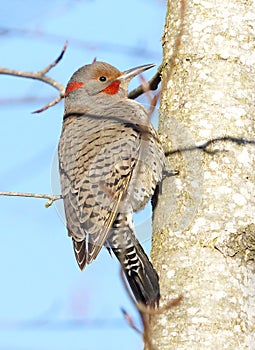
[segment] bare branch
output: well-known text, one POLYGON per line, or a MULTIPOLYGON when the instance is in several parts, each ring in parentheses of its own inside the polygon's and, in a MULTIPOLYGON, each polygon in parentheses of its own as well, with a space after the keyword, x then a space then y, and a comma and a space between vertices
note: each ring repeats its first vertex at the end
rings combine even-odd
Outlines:
POLYGON ((139 330, 139 329, 134 323, 132 318, 128 312, 121 307, 121 310, 124 316, 127 321, 128 325, 138 333, 143 335, 143 339, 146 346, 148 350, 156 350, 152 343, 150 332, 150 328, 149 319, 150 315, 160 315, 179 304, 183 298, 182 296, 177 297, 169 302, 164 306, 157 309, 148 306, 141 303, 137 303, 134 298, 127 284, 123 269, 120 267, 120 275, 125 289, 130 299, 135 306, 140 316, 143 326, 143 332, 139 330))
POLYGON ((59 91, 63 93, 63 97, 64 95, 64 89, 65 89, 63 85, 51 78, 42 74, 41 71, 38 71, 30 72, 18 70, 5 68, 4 67, 0 67, 0 74, 2 74, 16 76, 20 77, 33 79, 42 81, 52 86, 59 91))
POLYGON ((62 58, 66 50, 68 43, 67 41, 66 41, 62 50, 60 54, 54 62, 53 62, 43 69, 39 71, 30 72, 18 70, 10 69, 2 67, 0 67, 0 74, 10 75, 20 77, 38 80, 50 85, 59 91, 59 96, 55 99, 42 108, 34 112, 34 113, 38 113, 44 111, 50 107, 51 107, 56 104, 64 97, 65 93, 65 88, 62 84, 55 80, 45 75, 48 73, 50 69, 57 65, 58 63, 62 58))
POLYGON ((143 340, 145 345, 148 350, 157 350, 153 345, 152 340, 150 334, 150 327, 148 314, 141 313, 141 316, 143 324, 144 329, 143 336, 143 340))
POLYGON ((170 301, 165 305, 157 309, 152 308, 147 306, 143 304, 137 304, 137 307, 140 312, 144 314, 153 315, 160 315, 172 308, 179 305, 183 298, 184 297, 180 296, 170 301))
POLYGON ((26 197, 44 199, 48 199, 48 200, 45 205, 46 207, 47 208, 52 205, 53 202, 62 198, 62 196, 60 195, 41 194, 32 193, 14 192, 10 192, 2 191, 0 192, 0 196, 11 196, 26 197))
POLYGON ((161 70, 162 66, 159 66, 157 73, 147 82, 146 87, 146 91, 143 83, 139 86, 133 90, 128 94, 128 98, 133 99, 135 99, 141 95, 145 92, 150 90, 153 91, 157 89, 161 81, 161 70))

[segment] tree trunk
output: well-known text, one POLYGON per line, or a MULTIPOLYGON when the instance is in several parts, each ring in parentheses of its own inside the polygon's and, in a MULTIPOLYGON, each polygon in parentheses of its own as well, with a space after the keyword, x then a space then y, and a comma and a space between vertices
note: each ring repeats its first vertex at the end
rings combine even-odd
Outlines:
POLYGON ((255 77, 255 6, 253 1, 207 1, 193 0, 187 1, 185 13, 181 8, 181 1, 169 0, 163 43, 163 68, 159 131, 171 139, 171 151, 168 157, 168 168, 180 171, 178 175, 166 178, 154 214, 154 228, 152 258, 160 277, 162 305, 179 295, 184 296, 179 305, 153 319, 151 332, 155 346, 158 350, 183 349, 255 349, 255 209, 255 101, 254 85, 255 77), (178 47, 178 32, 183 29, 180 46, 178 47), (176 54, 176 60, 170 59, 176 54))

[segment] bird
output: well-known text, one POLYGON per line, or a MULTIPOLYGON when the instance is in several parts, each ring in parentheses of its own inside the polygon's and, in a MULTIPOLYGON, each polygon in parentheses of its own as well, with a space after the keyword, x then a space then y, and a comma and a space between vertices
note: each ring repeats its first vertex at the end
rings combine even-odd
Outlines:
POLYGON ((79 267, 82 270, 95 259, 103 246, 117 257, 137 303, 152 307, 158 306, 160 297, 159 276, 136 237, 133 221, 133 213, 143 209, 153 194, 157 185, 161 182, 163 170, 165 166, 165 155, 157 133, 151 123, 149 115, 141 104, 128 98, 128 85, 132 78, 148 69, 152 68, 155 64, 148 64, 136 67, 122 72, 108 63, 94 60, 92 64, 87 64, 78 69, 71 77, 66 87, 65 94, 65 103, 62 130, 58 146, 59 169, 62 195, 64 205, 67 231, 73 242, 74 253, 79 267))

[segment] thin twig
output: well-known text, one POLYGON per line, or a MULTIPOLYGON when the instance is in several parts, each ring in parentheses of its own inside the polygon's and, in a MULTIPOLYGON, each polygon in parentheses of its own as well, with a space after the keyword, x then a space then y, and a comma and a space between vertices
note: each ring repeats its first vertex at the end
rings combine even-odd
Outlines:
POLYGON ((121 308, 121 310, 129 326, 137 332, 138 334, 143 335, 143 333, 135 324, 132 318, 128 312, 123 308, 121 308))
POLYGON ((156 106, 161 94, 161 90, 159 90, 159 92, 154 95, 151 101, 149 110, 148 111, 148 115, 150 116, 152 115, 154 111, 156 106))
POLYGON ((0 196, 11 196, 26 197, 44 199, 48 199, 48 200, 45 205, 46 207, 47 208, 52 205, 53 202, 62 198, 62 196, 60 195, 41 194, 32 193, 18 192, 11 192, 1 191, 0 194, 0 196))
POLYGON ((59 96, 55 99, 42 108, 34 112, 34 113, 38 113, 43 111, 53 106, 59 102, 63 97, 64 99, 65 92, 65 88, 62 84, 55 80, 45 75, 49 72, 50 68, 51 69, 58 64, 58 63, 62 58, 66 50, 68 43, 67 41, 66 41, 62 50, 60 54, 55 61, 54 61, 43 69, 39 71, 30 72, 0 67, 0 74, 10 75, 20 77, 38 80, 48 84, 50 85, 59 91, 59 96))
POLYGON ((40 113, 44 111, 53 106, 59 102, 60 102, 63 97, 60 93, 60 95, 58 97, 43 107, 37 110, 32 112, 33 114, 40 113))
POLYGON ((67 48, 68 44, 68 43, 67 39, 60 54, 55 61, 50 64, 42 70, 39 72, 44 75, 51 69, 58 64, 63 57, 67 48))

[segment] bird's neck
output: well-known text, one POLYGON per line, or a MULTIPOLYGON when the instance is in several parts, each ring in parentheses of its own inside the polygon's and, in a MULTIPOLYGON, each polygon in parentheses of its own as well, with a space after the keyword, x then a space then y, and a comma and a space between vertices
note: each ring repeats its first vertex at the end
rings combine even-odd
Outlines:
POLYGON ((103 93, 93 96, 89 96, 89 98, 85 98, 81 96, 79 97, 73 96, 72 98, 66 97, 65 102, 65 114, 74 113, 80 113, 89 114, 96 113, 109 108, 111 106, 113 106, 119 102, 123 100, 126 100, 128 98, 124 98, 124 99, 117 95, 112 95, 110 96, 103 93))

